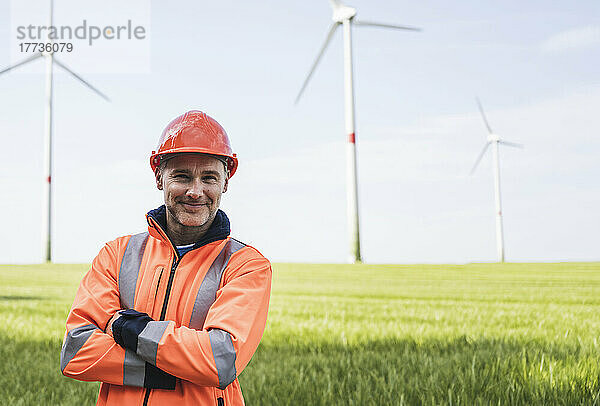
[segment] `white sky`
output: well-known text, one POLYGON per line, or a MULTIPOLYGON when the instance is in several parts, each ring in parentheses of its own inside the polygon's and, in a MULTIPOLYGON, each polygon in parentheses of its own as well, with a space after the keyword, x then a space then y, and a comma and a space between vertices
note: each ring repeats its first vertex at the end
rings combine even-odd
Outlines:
MULTIPOLYGON (((475 103, 476 94, 481 98, 493 130, 506 140, 525 144, 525 149, 500 149, 506 253, 507 261, 599 260, 600 231, 600 1, 517 1, 475 2, 352 0, 359 19, 423 27, 421 34, 356 26, 353 32, 361 237, 364 261, 372 263, 430 263, 496 261, 492 157, 488 153, 473 176, 467 176, 487 136, 475 103)), ((221 204, 232 221, 232 235, 256 247, 273 261, 344 262, 347 257, 344 124, 341 31, 337 33, 297 107, 292 103, 329 28, 331 12, 328 1, 172 1, 90 2, 55 0, 55 24, 118 24, 130 18, 147 25, 148 41, 98 43, 58 57, 113 99, 110 104, 55 67, 54 261, 59 262, 89 262, 108 239, 145 230, 145 212, 161 204, 161 193, 155 189, 147 159, 165 125, 178 114, 199 108, 218 120, 228 132, 241 163, 221 204)), ((39 60, 14 73, 0 75, 0 135, 4 152, 0 164, 0 210, 4 227, 0 237, 0 263, 40 262, 43 176, 44 63, 39 60)), ((25 18, 36 24, 45 24, 47 1, 21 0, 0 2, 0 69, 18 60, 15 25, 27 2, 25 18)))

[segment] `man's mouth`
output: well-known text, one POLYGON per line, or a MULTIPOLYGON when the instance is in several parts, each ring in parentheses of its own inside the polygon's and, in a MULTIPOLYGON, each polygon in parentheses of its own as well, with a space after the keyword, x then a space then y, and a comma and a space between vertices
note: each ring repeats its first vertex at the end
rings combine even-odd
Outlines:
POLYGON ((196 209, 201 208, 204 206, 208 207, 209 205, 208 203, 194 202, 179 202, 185 207, 191 209, 196 209))

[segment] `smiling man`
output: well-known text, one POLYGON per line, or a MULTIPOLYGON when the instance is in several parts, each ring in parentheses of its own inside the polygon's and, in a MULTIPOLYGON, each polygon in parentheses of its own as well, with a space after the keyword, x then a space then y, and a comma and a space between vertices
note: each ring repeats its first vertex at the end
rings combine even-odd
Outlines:
POLYGON ((66 331, 61 354, 61 371, 66 376, 85 381, 102 381, 97 405, 244 405, 243 398, 237 377, 249 362, 262 337, 267 317, 271 280, 271 264, 255 249, 230 237, 230 225, 226 214, 219 207, 222 194, 227 191, 229 179, 236 171, 238 162, 225 131, 214 119, 199 111, 190 111, 172 121, 162 133, 157 150, 152 152, 150 163, 155 175, 157 188, 163 192, 165 204, 147 214, 148 232, 118 238, 106 244, 95 259, 80 285, 66 323, 66 331))

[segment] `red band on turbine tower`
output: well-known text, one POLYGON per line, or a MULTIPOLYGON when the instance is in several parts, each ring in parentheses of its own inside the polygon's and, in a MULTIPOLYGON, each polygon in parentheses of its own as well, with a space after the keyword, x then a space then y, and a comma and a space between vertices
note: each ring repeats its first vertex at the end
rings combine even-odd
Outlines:
POLYGON ((51 183, 51 176, 48 176, 47 179, 47 183, 51 183))
POLYGON ((352 133, 348 135, 348 142, 354 144, 355 142, 355 133, 352 133))

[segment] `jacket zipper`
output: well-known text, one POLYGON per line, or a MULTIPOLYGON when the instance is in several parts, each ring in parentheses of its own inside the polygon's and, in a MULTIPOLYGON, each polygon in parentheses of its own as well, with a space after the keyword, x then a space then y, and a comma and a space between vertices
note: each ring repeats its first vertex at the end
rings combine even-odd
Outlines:
POLYGON ((148 401, 151 389, 150 388, 146 388, 143 404, 145 406, 147 406, 148 401))
POLYGON ((176 269, 180 260, 177 256, 175 256, 171 269, 168 280, 166 290, 165 297, 164 299, 160 317, 160 321, 163 321, 165 319, 167 307, 174 278, 176 269))
POLYGON ((224 399, 222 397, 218 397, 220 398, 217 398, 217 406, 224 406, 224 399))
MULTIPOLYGON (((175 254, 171 268, 167 284, 165 296, 163 303, 162 309, 161 310, 160 321, 164 321, 165 317, 171 290, 175 274, 175 271, 181 259, 175 254)), ((146 388, 143 404, 143 406, 147 406, 151 390, 150 388, 146 388)), ((162 277, 162 271, 161 274, 162 277)), ((157 289, 158 292, 158 286, 157 289)))
POLYGON ((154 298, 156 299, 156 297, 157 297, 160 284, 161 279, 164 271, 164 268, 161 268, 161 269, 157 283, 155 294, 154 298))

